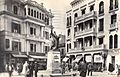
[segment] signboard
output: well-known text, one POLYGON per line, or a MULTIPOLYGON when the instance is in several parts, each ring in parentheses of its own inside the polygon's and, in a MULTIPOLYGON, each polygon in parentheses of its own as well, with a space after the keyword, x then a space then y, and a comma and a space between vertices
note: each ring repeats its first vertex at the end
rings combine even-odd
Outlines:
POLYGON ((102 56, 100 55, 94 55, 94 62, 99 63, 103 62, 102 56))
POLYGON ((90 55, 89 55, 85 56, 86 63, 87 62, 91 62, 92 60, 92 56, 90 55))

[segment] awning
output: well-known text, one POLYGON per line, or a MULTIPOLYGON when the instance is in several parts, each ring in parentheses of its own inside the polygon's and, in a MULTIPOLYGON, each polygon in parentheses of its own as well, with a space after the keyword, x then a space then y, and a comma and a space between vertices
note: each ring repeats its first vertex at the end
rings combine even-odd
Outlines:
POLYGON ((26 57, 28 56, 24 55, 19 54, 21 55, 17 54, 12 54, 13 57, 20 58, 28 58, 26 57))
POLYGON ((40 56, 28 55, 31 57, 35 59, 47 59, 47 57, 45 56, 40 56))
POLYGON ((84 56, 77 56, 75 60, 73 61, 75 62, 79 62, 83 57, 84 56))
POLYGON ((63 59, 63 62, 67 62, 69 59, 70 58, 66 57, 63 59))

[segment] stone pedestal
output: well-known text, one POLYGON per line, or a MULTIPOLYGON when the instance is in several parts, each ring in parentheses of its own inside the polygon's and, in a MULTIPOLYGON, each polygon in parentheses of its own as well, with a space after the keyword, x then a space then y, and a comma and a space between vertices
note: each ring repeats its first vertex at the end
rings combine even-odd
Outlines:
POLYGON ((61 73, 60 60, 60 52, 58 51, 52 51, 52 50, 48 52, 47 61, 47 71, 52 74, 54 74, 61 73))

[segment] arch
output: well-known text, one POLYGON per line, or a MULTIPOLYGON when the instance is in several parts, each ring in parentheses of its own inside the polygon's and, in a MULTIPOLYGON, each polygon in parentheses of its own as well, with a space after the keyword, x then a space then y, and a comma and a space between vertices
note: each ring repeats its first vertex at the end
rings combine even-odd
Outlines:
POLYGON ((113 47, 113 36, 111 34, 109 37, 109 49, 112 49, 113 47))
POLYGON ((114 48, 117 48, 118 46, 118 35, 116 33, 114 36, 114 48))
POLYGON ((104 13, 104 2, 102 0, 99 4, 99 14, 104 13))
POLYGON ((74 18, 78 17, 78 14, 76 12, 74 15, 74 18))

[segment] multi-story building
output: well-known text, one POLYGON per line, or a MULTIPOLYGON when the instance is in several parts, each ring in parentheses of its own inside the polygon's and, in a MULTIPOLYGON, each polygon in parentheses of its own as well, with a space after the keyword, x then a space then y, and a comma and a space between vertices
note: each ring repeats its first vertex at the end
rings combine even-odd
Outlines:
POLYGON ((30 0, 0 0, 0 48, 1 52, 0 61, 1 61, 0 66, 2 69, 3 70, 6 63, 8 62, 15 63, 25 60, 28 55, 31 58, 39 59, 39 60, 43 61, 44 58, 46 61, 46 54, 49 50, 50 42, 49 38, 51 29, 52 27, 52 20, 53 16, 50 10, 48 12, 46 9, 43 5, 43 3, 39 4, 37 2, 30 0))
POLYGON ((120 0, 75 0, 70 3, 72 7, 69 11, 66 12, 66 32, 67 40, 66 38, 67 43, 66 44, 67 56, 71 57, 70 58, 70 63, 72 63, 74 61, 78 61, 83 57, 84 61, 85 59, 88 64, 88 62, 92 62, 94 64, 95 68, 96 71, 100 71, 102 69, 108 69, 109 63, 113 64, 113 66, 116 70, 116 64, 120 65, 120 59, 119 61, 120 55, 120 43, 119 45, 120 39, 119 41, 120 35, 119 36, 120 30, 119 31, 120 25, 120 9, 119 11, 120 5, 119 6, 120 0))

